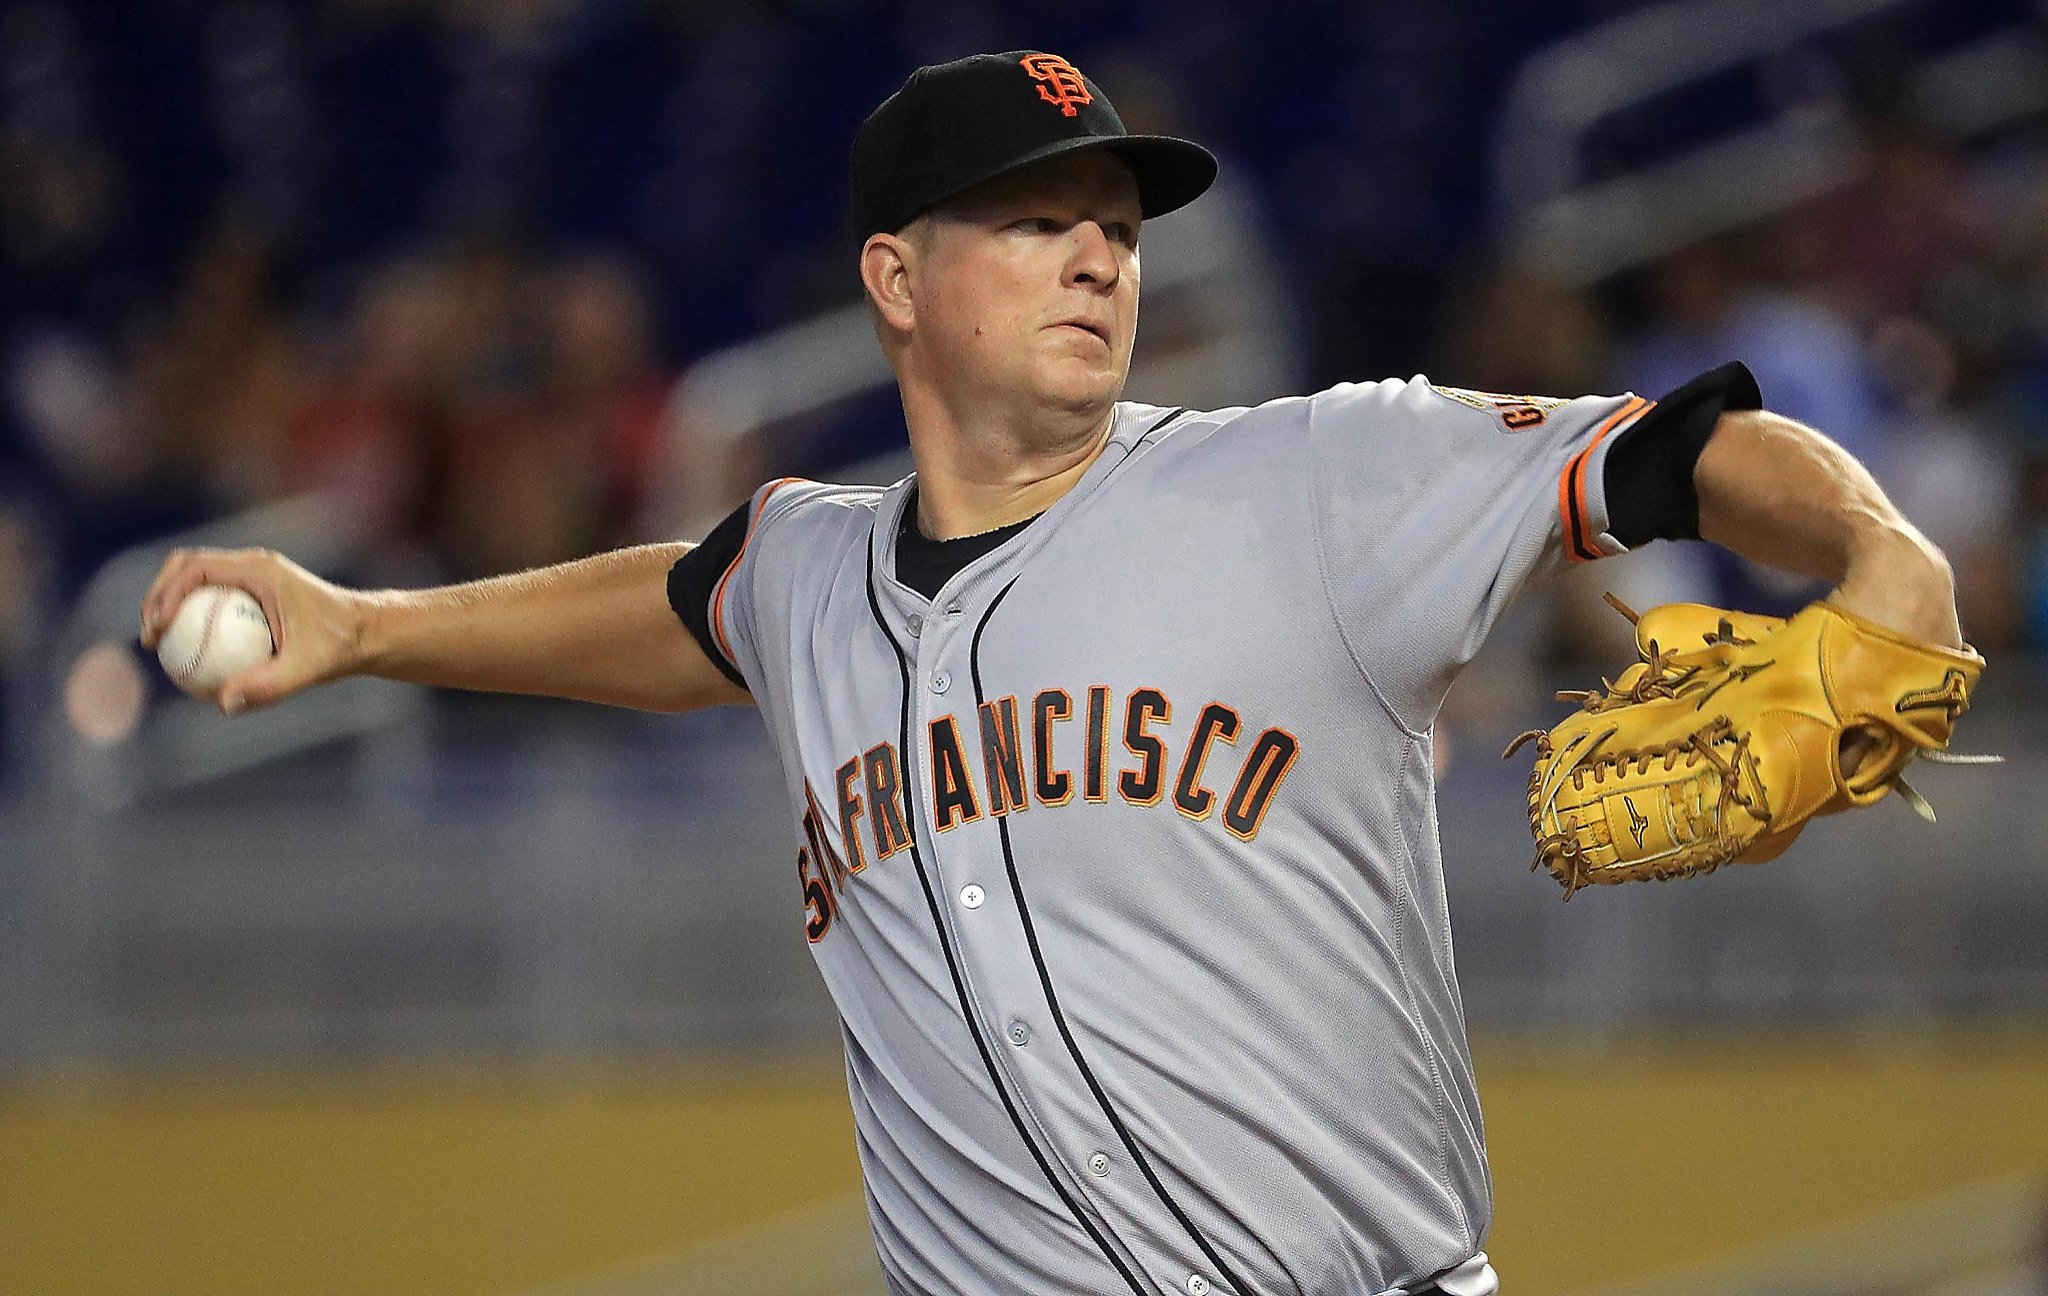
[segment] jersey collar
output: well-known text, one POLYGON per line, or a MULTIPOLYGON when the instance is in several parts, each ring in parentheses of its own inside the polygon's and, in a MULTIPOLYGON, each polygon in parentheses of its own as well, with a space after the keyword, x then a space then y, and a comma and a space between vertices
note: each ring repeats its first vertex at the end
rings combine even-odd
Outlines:
POLYGON ((1056 533, 1060 519, 1101 489, 1148 435, 1185 411, 1131 402, 1118 402, 1114 407, 1108 441, 1079 481, 1021 532, 961 569, 941 589, 937 600, 929 600, 896 579, 897 538, 917 480, 914 472, 886 489, 877 507, 869 541, 876 591, 883 607, 900 621, 940 603, 963 608, 993 594, 1013 563, 1026 559, 1056 533))

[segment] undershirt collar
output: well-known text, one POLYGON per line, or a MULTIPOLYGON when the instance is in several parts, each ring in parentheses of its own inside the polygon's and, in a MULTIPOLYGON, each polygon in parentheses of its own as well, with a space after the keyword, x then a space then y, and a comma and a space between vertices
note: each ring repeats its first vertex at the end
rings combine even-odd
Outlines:
POLYGON ((899 581, 928 599, 933 599, 948 580, 969 564, 997 548, 1026 528, 1043 513, 984 533, 944 540, 934 540, 925 536, 916 523, 917 493, 914 485, 902 513, 896 548, 896 576, 899 581))

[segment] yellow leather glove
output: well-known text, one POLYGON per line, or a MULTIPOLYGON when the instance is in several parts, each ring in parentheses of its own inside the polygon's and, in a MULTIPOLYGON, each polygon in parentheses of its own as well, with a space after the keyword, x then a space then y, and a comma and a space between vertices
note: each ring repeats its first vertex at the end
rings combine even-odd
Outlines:
POLYGON ((1602 690, 1558 694, 1582 707, 1551 730, 1524 733, 1506 754, 1535 738, 1537 757, 1527 791, 1537 859, 1565 888, 1567 899, 1583 885, 1706 873, 1727 862, 1762 863, 1785 851, 1812 817, 1873 803, 1895 789, 1930 821, 1933 813, 1900 775, 1912 758, 1977 760, 1944 756, 1955 720, 1967 706, 1984 663, 1976 651, 1919 643, 1824 602, 1811 605, 1788 620, 1683 603, 1660 606, 1639 617, 1610 596, 1609 601, 1635 624, 1639 661, 1602 690), (1850 775, 1842 770, 1843 739, 1858 732, 1871 744, 1850 775))

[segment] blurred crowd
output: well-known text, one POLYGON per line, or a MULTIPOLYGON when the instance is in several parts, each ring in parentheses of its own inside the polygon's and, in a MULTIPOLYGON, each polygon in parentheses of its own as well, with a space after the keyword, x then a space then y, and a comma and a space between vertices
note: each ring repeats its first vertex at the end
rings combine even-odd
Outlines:
MULTIPOLYGON (((1769 408, 1824 430, 1868 466, 1904 512, 1951 558, 1966 635, 1987 652, 2048 649, 2048 147, 2037 128, 1971 154, 1944 141, 1896 103, 1868 110, 1855 120, 1862 174, 1850 184, 1751 225, 1687 244, 1629 273, 1583 287, 1534 258, 1511 259, 1473 282, 1448 314, 1438 366, 1462 383, 1517 392, 1635 391, 1653 397, 1728 359, 1742 359, 1756 373, 1769 408)), ((1635 583, 1643 603, 1690 597, 1783 615, 1816 595, 1816 586, 1744 562, 1711 545, 1658 545, 1621 568, 1588 573, 1554 625, 1562 652, 1603 644, 1606 620, 1586 621, 1594 583, 1635 583)))
MULTIPOLYGON (((1099 52, 1180 90, 1179 126, 1216 145, 1247 197, 1243 237, 1264 239, 1294 306, 1311 383, 1415 372, 1462 386, 1553 395, 1630 389, 1653 396, 1731 357, 1751 364, 1772 408, 1822 427, 1856 452, 1957 564, 1967 632, 1988 651, 2048 648, 2048 166, 2038 119, 1962 147, 1935 133, 1903 102, 1861 112, 1861 178, 1820 198, 1597 283, 1508 252, 1473 270, 1497 236, 1472 176, 1502 84, 1531 45, 1609 14, 1616 6, 1346 5, 1305 0, 1284 33, 1219 4, 1055 12, 1029 28, 992 5, 562 3, 158 3, 127 6, 21 4, 0 14, 0 687, 102 562, 123 549, 310 490, 328 492, 369 539, 357 578, 398 584, 453 580, 544 564, 649 537, 649 492, 701 468, 669 409, 675 378, 702 353, 851 298, 857 289, 839 221, 844 149, 860 116, 915 63, 1014 43, 1099 52)), ((1625 583, 1774 611, 1811 594, 1703 547, 1660 546, 1625 583)), ((1584 597, 1566 596, 1536 650, 1606 651, 1584 597)), ((804 463, 760 465, 767 474, 830 468, 813 444, 804 463)))
POLYGON ((482 242, 379 265, 331 321, 296 310, 262 234, 231 222, 210 233, 160 316, 114 351, 57 328, 28 337, 13 357, 12 394, 27 409, 39 479, 37 522, 68 583, 83 579, 114 547, 309 491, 326 492, 388 552, 373 567, 455 580, 566 560, 629 541, 672 376, 654 356, 647 298, 627 264, 604 255, 546 261, 482 242))

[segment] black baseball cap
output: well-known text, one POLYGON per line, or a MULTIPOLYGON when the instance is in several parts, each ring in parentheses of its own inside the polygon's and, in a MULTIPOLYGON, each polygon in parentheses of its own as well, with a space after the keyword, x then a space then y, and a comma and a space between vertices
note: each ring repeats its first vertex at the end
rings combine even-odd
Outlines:
POLYGON ((1175 137, 1129 134, 1106 94, 1063 58, 1037 51, 1020 50, 999 54, 982 54, 919 69, 866 119, 857 136, 852 155, 852 208, 856 238, 863 243, 873 233, 898 231, 929 207, 986 181, 1039 161, 1085 149, 1108 149, 1125 161, 1137 179, 1142 217, 1156 217, 1188 204, 1208 188, 1217 174, 1217 159, 1204 147, 1175 137))

